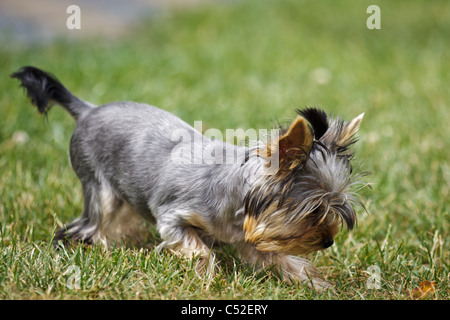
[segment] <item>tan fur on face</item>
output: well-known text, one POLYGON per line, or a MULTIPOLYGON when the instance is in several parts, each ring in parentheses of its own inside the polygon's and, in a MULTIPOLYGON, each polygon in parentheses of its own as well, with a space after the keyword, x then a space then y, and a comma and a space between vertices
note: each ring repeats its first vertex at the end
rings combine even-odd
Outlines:
POLYGON ((259 250, 263 252, 282 252, 295 255, 308 253, 324 249, 323 244, 326 239, 334 239, 339 229, 340 221, 334 213, 328 213, 315 223, 312 222, 314 217, 307 217, 291 223, 286 223, 287 216, 286 209, 276 209, 276 204, 272 204, 267 210, 256 217, 247 215, 244 223, 245 241, 251 243, 259 250))

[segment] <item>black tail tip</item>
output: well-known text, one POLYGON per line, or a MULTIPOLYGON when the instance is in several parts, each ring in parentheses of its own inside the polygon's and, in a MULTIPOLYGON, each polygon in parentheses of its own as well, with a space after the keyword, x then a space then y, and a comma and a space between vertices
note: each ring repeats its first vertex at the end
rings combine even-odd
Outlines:
POLYGON ((67 91, 61 83, 52 75, 35 67, 29 66, 25 66, 10 75, 12 78, 16 78, 21 81, 21 85, 26 91, 28 96, 31 100, 32 104, 36 106, 39 112, 46 114, 50 107, 51 102, 55 101, 61 103, 68 99, 67 91))
POLYGON ((31 100, 32 104, 36 106, 40 114, 46 114, 49 108, 49 103, 46 92, 45 88, 47 84, 47 80, 48 76, 45 72, 37 68, 29 66, 26 66, 21 68, 15 72, 11 74, 11 78, 16 78, 21 81, 21 87, 25 89, 27 93, 27 95, 31 100))

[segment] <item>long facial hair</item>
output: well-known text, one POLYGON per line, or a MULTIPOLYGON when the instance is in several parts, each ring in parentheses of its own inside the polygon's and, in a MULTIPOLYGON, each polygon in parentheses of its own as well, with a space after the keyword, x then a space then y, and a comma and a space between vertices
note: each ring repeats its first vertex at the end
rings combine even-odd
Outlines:
POLYGON ((354 156, 350 148, 356 141, 356 134, 364 114, 347 123, 339 119, 329 119, 323 110, 309 108, 298 112, 299 116, 293 122, 286 132, 265 151, 268 157, 279 157, 279 167, 275 174, 262 177, 248 193, 245 198, 245 208, 246 218, 244 223, 245 239, 261 251, 280 251, 292 254, 303 254, 323 249, 333 243, 333 239, 344 224, 351 230, 356 222, 356 214, 351 204, 360 202, 354 190, 356 185, 360 184, 358 175, 353 172, 350 162, 354 156))

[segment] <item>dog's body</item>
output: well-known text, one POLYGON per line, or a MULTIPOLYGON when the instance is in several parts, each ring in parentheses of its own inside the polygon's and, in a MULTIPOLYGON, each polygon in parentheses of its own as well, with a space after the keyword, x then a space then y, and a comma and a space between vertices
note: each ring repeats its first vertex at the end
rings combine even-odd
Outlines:
MULTIPOLYGON (((169 247, 177 246, 190 247, 182 243, 192 241, 193 233, 198 233, 202 240, 210 245, 214 242, 236 243, 244 241, 242 230, 244 216, 242 210, 244 191, 249 188, 246 178, 245 167, 239 163, 224 165, 218 164, 172 163, 173 150, 180 142, 172 140, 173 128, 184 128, 192 134, 192 141, 198 141, 202 144, 201 149, 207 149, 209 144, 226 144, 219 141, 213 141, 204 137, 176 116, 152 106, 128 102, 108 104, 94 109, 88 109, 78 119, 76 128, 72 138, 70 152, 72 166, 83 184, 83 190, 89 190, 83 197, 88 199, 93 193, 99 196, 86 206, 84 215, 89 220, 81 224, 92 224, 94 228, 87 228, 77 223, 77 230, 70 226, 55 238, 62 241, 68 234, 70 239, 78 239, 88 242, 121 240, 106 234, 108 230, 96 228, 98 221, 103 220, 102 224, 109 223, 124 206, 146 219, 156 223, 161 236, 169 247), (98 212, 92 211, 98 206, 102 209, 98 212), (196 228, 194 232, 189 228, 196 228)), ((200 239, 192 249, 199 250, 200 239)), ((255 161, 244 164, 246 167, 255 161)), ((222 147, 230 149, 230 145, 222 147)))
POLYGON ((95 107, 76 98, 52 76, 34 67, 26 67, 12 75, 20 80, 40 112, 47 112, 50 102, 58 102, 78 121, 69 147, 71 163, 83 186, 84 208, 82 216, 60 230, 55 234, 55 242, 111 243, 137 237, 142 218, 155 223, 163 241, 160 247, 168 247, 188 257, 199 254, 210 272, 215 262, 209 248, 214 244, 224 243, 233 244, 246 262, 262 266, 279 265, 286 280, 303 281, 311 280, 315 286, 327 286, 317 276, 315 270, 306 259, 295 256, 331 246, 340 224, 345 223, 351 230, 357 217, 349 203, 355 200, 349 189, 354 182, 349 162, 351 155, 347 148, 355 141, 354 136, 362 119, 362 115, 347 123, 340 120, 329 121, 323 112, 312 108, 303 111, 281 138, 263 149, 237 146, 207 138, 173 114, 148 105, 129 102, 117 102, 95 107), (196 156, 205 152, 217 151, 231 161, 219 162, 196 161, 196 156), (181 140, 192 142, 181 150, 181 161, 174 161, 175 150, 180 146, 181 140), (276 156, 280 166, 276 172, 268 172, 268 165, 276 156), (176 133, 180 130, 185 133, 179 140, 176 133), (312 128, 308 126, 305 119, 311 123, 312 128))

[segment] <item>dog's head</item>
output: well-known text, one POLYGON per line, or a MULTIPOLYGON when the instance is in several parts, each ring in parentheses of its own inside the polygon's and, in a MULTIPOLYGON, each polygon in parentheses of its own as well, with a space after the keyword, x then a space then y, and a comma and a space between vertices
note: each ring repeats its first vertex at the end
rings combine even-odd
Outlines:
POLYGON ((351 230, 356 222, 356 214, 351 204, 359 202, 353 187, 360 183, 350 164, 353 154, 350 148, 356 141, 356 135, 363 117, 363 113, 347 123, 339 119, 328 119, 326 113, 317 109, 309 108, 302 111, 297 111, 299 115, 281 137, 268 146, 258 156, 265 157, 269 160, 278 159, 279 165, 275 173, 260 178, 246 195, 244 207, 246 215, 244 225, 245 239, 261 251, 279 251, 291 254, 304 254, 327 248, 333 244, 334 238, 344 224, 351 230))

